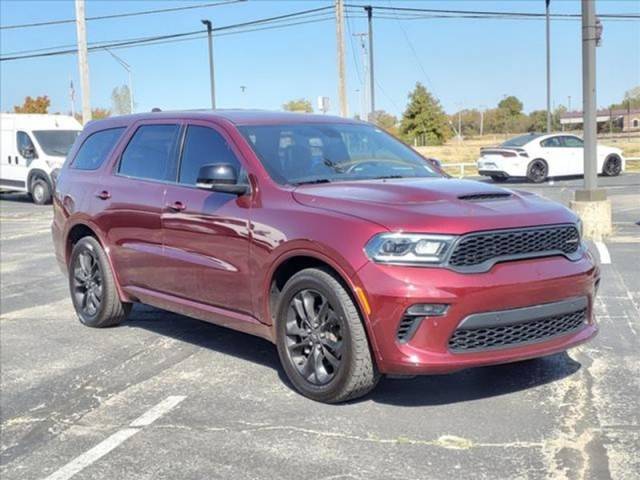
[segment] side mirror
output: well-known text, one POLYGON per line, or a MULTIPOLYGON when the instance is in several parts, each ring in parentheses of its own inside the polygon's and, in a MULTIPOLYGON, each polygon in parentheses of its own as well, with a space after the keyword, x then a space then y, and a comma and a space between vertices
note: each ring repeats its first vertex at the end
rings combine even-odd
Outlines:
POLYGON ((36 154, 35 150, 33 146, 26 146, 22 148, 21 147, 20 152, 21 156, 26 159, 29 160, 36 158, 36 154))
POLYGON ((242 195, 246 194, 249 190, 248 185, 242 184, 238 184, 238 174, 235 167, 230 164, 224 164, 208 164, 201 167, 198 174, 196 186, 199 188, 212 191, 242 195))

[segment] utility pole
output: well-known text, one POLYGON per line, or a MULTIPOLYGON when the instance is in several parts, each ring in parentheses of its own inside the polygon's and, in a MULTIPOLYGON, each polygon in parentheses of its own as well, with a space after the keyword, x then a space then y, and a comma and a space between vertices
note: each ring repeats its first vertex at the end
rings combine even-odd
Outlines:
POLYGON ((105 47, 104 48, 123 68, 127 71, 128 77, 129 98, 130 108, 130 114, 134 113, 134 102, 132 82, 132 74, 130 65, 121 58, 115 54, 110 50, 105 47))
POLYGON ((354 33, 352 36, 359 37, 362 54, 363 75, 362 77, 361 102, 362 106, 361 113, 361 119, 365 121, 369 121, 369 116, 374 111, 366 111, 370 104, 370 85, 367 84, 369 77, 368 73, 369 71, 367 47, 365 41, 366 33, 354 33))
POLYGON ((366 6, 365 9, 367 13, 368 23, 369 54, 369 81, 370 111, 372 115, 375 111, 375 98, 374 67, 373 44, 373 30, 372 19, 373 15, 372 6, 366 6))
POLYGON ((335 0, 336 30, 337 54, 338 84, 338 89, 340 109, 340 115, 344 117, 348 117, 348 109, 346 85, 345 53, 344 38, 344 4, 343 0, 335 0))
POLYGON ((212 109, 216 109, 215 92, 215 83, 214 68, 213 51, 213 47, 212 30, 213 32, 212 22, 209 20, 202 20, 200 21, 207 27, 208 39, 209 66, 210 74, 211 107, 212 109))
POLYGON ((480 135, 482 138, 483 134, 484 116, 484 108, 483 110, 481 106, 480 115, 480 135))
POLYGON ((546 79, 547 101, 547 133, 551 133, 552 127, 550 101, 551 103, 551 90, 550 67, 550 11, 549 13, 550 0, 545 0, 546 10, 546 79))
POLYGON ((568 112, 571 112, 571 95, 569 95, 568 98, 568 112))
POLYGON ((599 44, 601 30, 597 23, 595 12, 595 0, 582 0, 582 62, 584 137, 584 189, 575 191, 575 201, 571 202, 571 208, 575 210, 583 221, 584 237, 599 240, 612 233, 611 204, 606 195, 606 190, 597 188, 597 161, 596 144, 597 138, 596 95, 596 45, 599 44))
POLYGON ((88 56, 86 34, 85 11, 85 0, 75 0, 76 20, 78 56, 80 78, 82 102, 82 120, 83 124, 88 123, 92 118, 90 99, 90 86, 89 75, 88 56))

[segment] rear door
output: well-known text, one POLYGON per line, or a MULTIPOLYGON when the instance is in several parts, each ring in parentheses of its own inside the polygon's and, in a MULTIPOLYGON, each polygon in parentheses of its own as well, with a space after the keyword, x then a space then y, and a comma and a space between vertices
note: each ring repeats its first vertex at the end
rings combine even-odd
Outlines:
POLYGON ((583 140, 578 137, 570 135, 562 136, 562 142, 567 158, 567 175, 582 175, 584 172, 584 164, 583 159, 584 157, 583 140))
POLYGON ((167 185, 175 179, 176 159, 182 122, 163 119, 136 123, 131 129, 125 146, 119 154, 112 171, 105 174, 101 185, 95 188, 96 220, 106 233, 111 250, 111 257, 121 285, 126 289, 141 288, 149 290, 159 290, 163 286, 162 277, 167 274, 162 249, 161 217, 167 185))
POLYGON ((19 160, 18 155, 16 139, 16 133, 13 127, 13 121, 2 118, 2 129, 0 132, 0 186, 8 189, 15 188, 25 188, 25 181, 19 174, 18 164, 19 160))
POLYGON ((249 227, 250 204, 249 197, 239 197, 233 194, 213 192, 196 188, 197 174, 202 165, 217 163, 228 163, 236 167, 239 175, 243 175, 244 169, 240 157, 231 140, 222 129, 208 122, 193 121, 186 126, 179 166, 177 183, 166 186, 165 205, 162 212, 162 221, 166 269, 161 279, 163 291, 204 304, 252 314, 252 298, 250 289, 248 265, 250 236, 249 227))
POLYGON ((568 161, 560 136, 554 136, 545 139, 540 142, 540 156, 548 163, 548 176, 558 176, 567 175, 568 167, 568 161))

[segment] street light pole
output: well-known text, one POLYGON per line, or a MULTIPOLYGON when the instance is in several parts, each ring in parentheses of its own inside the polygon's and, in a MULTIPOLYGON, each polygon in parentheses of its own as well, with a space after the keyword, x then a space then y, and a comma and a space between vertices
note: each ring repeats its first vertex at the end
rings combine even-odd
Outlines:
POLYGON ((102 47, 127 71, 128 75, 129 98, 130 108, 130 113, 134 113, 134 101, 132 81, 132 74, 130 65, 121 58, 115 54, 109 49, 105 47, 102 47))
POLYGON ((550 11, 549 13, 550 0, 545 0, 546 10, 546 79, 547 101, 547 133, 551 133, 552 128, 551 115, 551 90, 550 67, 550 11))
POLYGON ((80 79, 81 91, 82 97, 81 101, 82 105, 82 122, 85 124, 92 120, 92 116, 90 98, 90 87, 87 43, 86 34, 85 5, 84 0, 76 0, 75 4, 76 16, 77 40, 78 56, 80 79))
POLYGON ((207 27, 208 39, 209 60, 210 80, 211 102, 211 108, 216 109, 215 92, 214 62, 213 57, 213 49, 212 30, 213 32, 212 22, 209 20, 201 20, 202 23, 207 27))

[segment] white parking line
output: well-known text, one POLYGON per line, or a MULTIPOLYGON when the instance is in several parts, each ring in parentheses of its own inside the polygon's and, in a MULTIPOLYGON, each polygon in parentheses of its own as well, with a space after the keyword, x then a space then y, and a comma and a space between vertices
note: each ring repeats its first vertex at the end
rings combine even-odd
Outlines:
POLYGON ((601 263, 602 264, 610 264, 611 262, 611 258, 607 247, 605 243, 601 241, 594 241, 595 245, 598 251, 601 263))
POLYGON ((116 448, 128 439, 140 431, 142 427, 149 425, 168 412, 184 400, 187 396, 170 396, 161 402, 147 411, 131 423, 129 427, 118 431, 94 447, 77 457, 49 476, 44 480, 68 480, 85 468, 98 460, 116 448))

